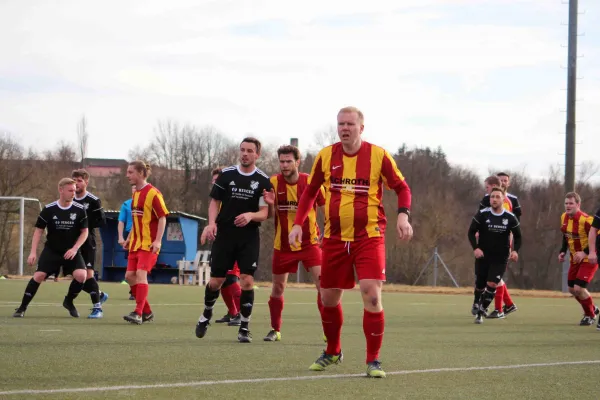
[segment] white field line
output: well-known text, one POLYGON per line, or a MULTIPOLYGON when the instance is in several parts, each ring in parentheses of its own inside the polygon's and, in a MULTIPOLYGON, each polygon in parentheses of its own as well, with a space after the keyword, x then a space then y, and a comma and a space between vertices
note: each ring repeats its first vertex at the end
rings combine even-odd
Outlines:
MULTIPOLYGON (((160 303, 156 304, 151 302, 151 307, 160 306, 204 306, 204 303, 160 303)), ((36 306, 39 307, 53 307, 58 306, 62 307, 62 303, 40 303, 32 302, 28 307, 28 308, 36 306)), ((102 307, 130 307, 135 305, 135 301, 132 301, 128 303, 112 303, 106 304, 102 307)), ((20 305, 20 302, 0 301, 0 307, 15 307, 20 305)), ((316 305, 316 301, 314 302, 300 302, 290 303, 286 302, 284 306, 293 305, 316 305)), ((89 303, 73 303, 78 306, 84 306, 92 304, 88 302, 89 303)), ((362 304, 362 302, 346 302, 342 304, 362 304)), ((254 303, 254 306, 260 305, 261 306, 268 305, 268 303, 254 303)))
MULTIPOLYGON (((176 388, 206 386, 213 385, 248 384, 278 382, 303 381, 333 379, 343 379, 360 377, 364 377, 366 374, 354 374, 316 375, 310 375, 291 377, 277 377, 246 379, 224 380, 214 380, 158 384, 91 387, 53 389, 28 389, 20 390, 0 391, 0 396, 31 394, 81 393, 84 392, 101 392, 110 391, 176 388)), ((418 374, 462 372, 519 369, 560 366, 581 365, 600 364, 600 360, 589 360, 587 361, 570 361, 494 366, 464 367, 427 369, 415 370, 404 370, 387 372, 387 375, 403 375, 418 374)))

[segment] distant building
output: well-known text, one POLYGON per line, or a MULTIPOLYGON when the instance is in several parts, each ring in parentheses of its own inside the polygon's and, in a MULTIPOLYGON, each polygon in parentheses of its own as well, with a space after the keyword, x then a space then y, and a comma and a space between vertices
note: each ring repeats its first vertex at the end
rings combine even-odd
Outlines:
POLYGON ((82 162, 83 168, 87 170, 90 175, 95 178, 107 177, 111 177, 113 175, 121 173, 123 167, 126 167, 128 163, 125 159, 115 159, 93 158, 85 158, 82 162))

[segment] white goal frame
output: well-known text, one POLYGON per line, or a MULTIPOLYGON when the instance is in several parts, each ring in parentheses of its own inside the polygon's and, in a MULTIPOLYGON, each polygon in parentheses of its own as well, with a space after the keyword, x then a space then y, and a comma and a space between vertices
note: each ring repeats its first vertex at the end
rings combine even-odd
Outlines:
POLYGON ((20 227, 19 236, 19 258, 18 275, 22 276, 24 271, 24 247, 25 239, 24 241, 25 228, 24 224, 25 220, 25 201, 31 201, 39 203, 40 211, 42 210, 42 205, 40 201, 35 198, 4 196, 0 196, 0 201, 19 201, 20 205, 20 213, 19 223, 20 227))

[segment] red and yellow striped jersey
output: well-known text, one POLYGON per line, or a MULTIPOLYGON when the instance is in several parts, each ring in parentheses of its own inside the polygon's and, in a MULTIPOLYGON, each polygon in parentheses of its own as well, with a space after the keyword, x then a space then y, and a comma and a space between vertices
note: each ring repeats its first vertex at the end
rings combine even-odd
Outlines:
POLYGON ((134 251, 141 250, 150 251, 150 246, 156 238, 159 218, 167 216, 169 213, 164 202, 163 197, 159 190, 154 187, 150 184, 146 184, 143 188, 135 192, 132 198, 131 209, 132 207, 132 220, 133 222, 130 237, 129 251, 134 251))
POLYGON ((411 208, 411 192, 394 160, 386 150, 363 140, 360 150, 352 155, 346 154, 340 142, 325 148, 319 152, 313 165, 308 187, 301 199, 294 224, 301 225, 306 217, 319 188, 323 185, 326 192, 324 237, 346 241, 354 241, 374 237, 381 237, 385 234, 386 218, 382 202, 383 186, 393 189, 398 195, 398 208, 411 208))
POLYGON ((503 203, 503 208, 508 211, 512 213, 513 209, 512 203, 510 199, 506 196, 505 197, 503 203))
POLYGON ((289 240, 288 236, 295 219, 299 201, 308 184, 309 175, 305 173, 300 173, 298 180, 295 184, 291 184, 286 181, 282 174, 278 174, 271 177, 270 180, 275 192, 275 231, 274 248, 283 251, 297 251, 307 247, 318 243, 320 232, 317 223, 316 216, 316 208, 325 204, 324 190, 322 186, 318 193, 317 198, 308 214, 308 218, 304 221, 302 242, 300 246, 292 248, 289 244, 289 240))
MULTIPOLYGON (((593 221, 593 217, 581 211, 579 211, 572 217, 563 212, 561 219, 561 230, 567 241, 571 256, 571 261, 574 254, 579 251, 582 251, 588 247, 588 235, 593 221)), ((588 262, 587 256, 582 262, 588 262)))

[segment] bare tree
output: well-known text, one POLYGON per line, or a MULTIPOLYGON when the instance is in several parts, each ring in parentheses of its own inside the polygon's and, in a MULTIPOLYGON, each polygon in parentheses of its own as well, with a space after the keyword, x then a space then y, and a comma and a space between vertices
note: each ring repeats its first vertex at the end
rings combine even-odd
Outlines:
POLYGON ((335 143, 336 143, 339 139, 336 127, 331 125, 318 131, 314 134, 314 143, 320 148, 326 147, 335 143))
POLYGON ((83 115, 80 120, 77 126, 77 131, 78 147, 80 158, 82 168, 84 160, 87 156, 88 144, 89 134, 87 130, 87 121, 85 115, 83 115))

